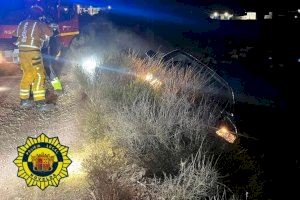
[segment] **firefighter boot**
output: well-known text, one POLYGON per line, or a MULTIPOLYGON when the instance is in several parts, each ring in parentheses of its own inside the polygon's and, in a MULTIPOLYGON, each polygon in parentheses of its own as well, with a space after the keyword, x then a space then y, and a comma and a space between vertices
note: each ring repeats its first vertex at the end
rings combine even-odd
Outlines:
POLYGON ((55 77, 51 82, 52 85, 55 91, 62 91, 62 85, 58 77, 55 77))
POLYGON ((62 95, 62 91, 63 91, 61 82, 60 81, 58 77, 55 77, 51 82, 52 85, 54 90, 54 94, 56 94, 58 96, 62 95))
POLYGON ((29 108, 33 107, 33 104, 31 100, 27 99, 21 99, 20 103, 20 107, 23 108, 29 108))
POLYGON ((41 111, 48 111, 54 109, 55 105, 53 104, 48 104, 44 101, 36 101, 36 107, 41 111))

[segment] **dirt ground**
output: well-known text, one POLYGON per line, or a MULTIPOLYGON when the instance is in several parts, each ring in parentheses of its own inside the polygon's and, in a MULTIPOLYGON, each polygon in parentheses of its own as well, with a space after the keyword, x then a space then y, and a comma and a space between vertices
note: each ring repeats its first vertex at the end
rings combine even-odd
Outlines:
POLYGON ((81 169, 81 159, 79 155, 79 149, 86 145, 85 140, 85 136, 80 127, 79 118, 80 99, 76 90, 78 88, 72 77, 66 73, 62 74, 61 78, 64 88, 64 92, 57 100, 55 109, 47 112, 41 112, 35 109, 19 109, 19 82, 21 78, 21 71, 17 69, 15 70, 10 69, 6 74, 2 67, 2 73, 0 73, 0 172, 0 199, 90 199, 87 184, 84 173, 81 169), (69 156, 73 162, 69 168, 69 177, 60 180, 60 184, 57 188, 53 187, 49 187, 43 191, 36 187, 27 187, 24 179, 17 177, 18 170, 13 161, 17 156, 17 147, 24 144, 28 136, 35 137, 44 132, 49 137, 59 137, 60 143, 69 147, 69 156))

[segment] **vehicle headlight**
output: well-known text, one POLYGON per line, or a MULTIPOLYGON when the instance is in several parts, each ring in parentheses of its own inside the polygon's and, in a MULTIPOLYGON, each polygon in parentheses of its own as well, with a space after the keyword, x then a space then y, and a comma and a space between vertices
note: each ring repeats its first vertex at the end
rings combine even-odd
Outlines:
POLYGON ((233 134, 230 130, 229 131, 227 127, 223 126, 219 128, 216 132, 216 134, 224 139, 228 142, 230 143, 234 143, 237 138, 235 134, 233 134))
POLYGON ((162 83, 158 78, 154 77, 155 76, 151 73, 149 73, 145 76, 144 81, 145 81, 149 83, 151 83, 149 84, 156 88, 159 88, 162 84, 162 83))
POLYGON ((150 73, 146 75, 145 80, 145 81, 149 82, 153 81, 154 77, 153 78, 153 74, 150 74, 150 73))

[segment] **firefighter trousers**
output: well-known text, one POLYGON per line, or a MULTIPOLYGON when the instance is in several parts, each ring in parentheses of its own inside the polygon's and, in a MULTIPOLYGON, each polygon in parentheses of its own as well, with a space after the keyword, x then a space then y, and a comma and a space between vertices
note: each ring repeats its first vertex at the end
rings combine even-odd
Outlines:
POLYGON ((19 57, 20 67, 23 72, 23 74, 22 79, 20 85, 20 98, 24 100, 29 99, 32 92, 34 100, 34 101, 38 101, 45 100, 45 92, 46 94, 45 81, 46 77, 45 76, 45 71, 42 58, 41 52, 38 50, 30 50, 24 51, 20 50, 19 57))

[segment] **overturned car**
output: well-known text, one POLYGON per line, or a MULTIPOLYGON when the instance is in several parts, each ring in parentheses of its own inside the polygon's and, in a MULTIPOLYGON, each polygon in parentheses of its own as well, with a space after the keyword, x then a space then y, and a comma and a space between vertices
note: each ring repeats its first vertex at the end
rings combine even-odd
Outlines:
MULTIPOLYGON (((235 98, 234 93, 232 89, 226 81, 213 70, 199 60, 188 53, 184 51, 180 50, 175 50, 168 53, 162 55, 162 57, 160 53, 159 57, 166 67, 170 69, 174 67, 178 67, 183 70, 191 68, 201 76, 205 76, 204 78, 205 82, 201 86, 201 92, 206 94, 202 94, 210 97, 214 103, 218 104, 219 109, 220 107, 220 112, 218 117, 219 121, 214 128, 217 135, 218 135, 230 143, 234 143, 237 138, 237 130, 236 126, 234 122, 234 110, 235 98)), ((158 56, 158 53, 151 50, 146 52, 146 56, 151 59, 152 59, 158 56)), ((158 82, 158 78, 149 75, 146 77, 146 81, 153 82, 158 82)))

